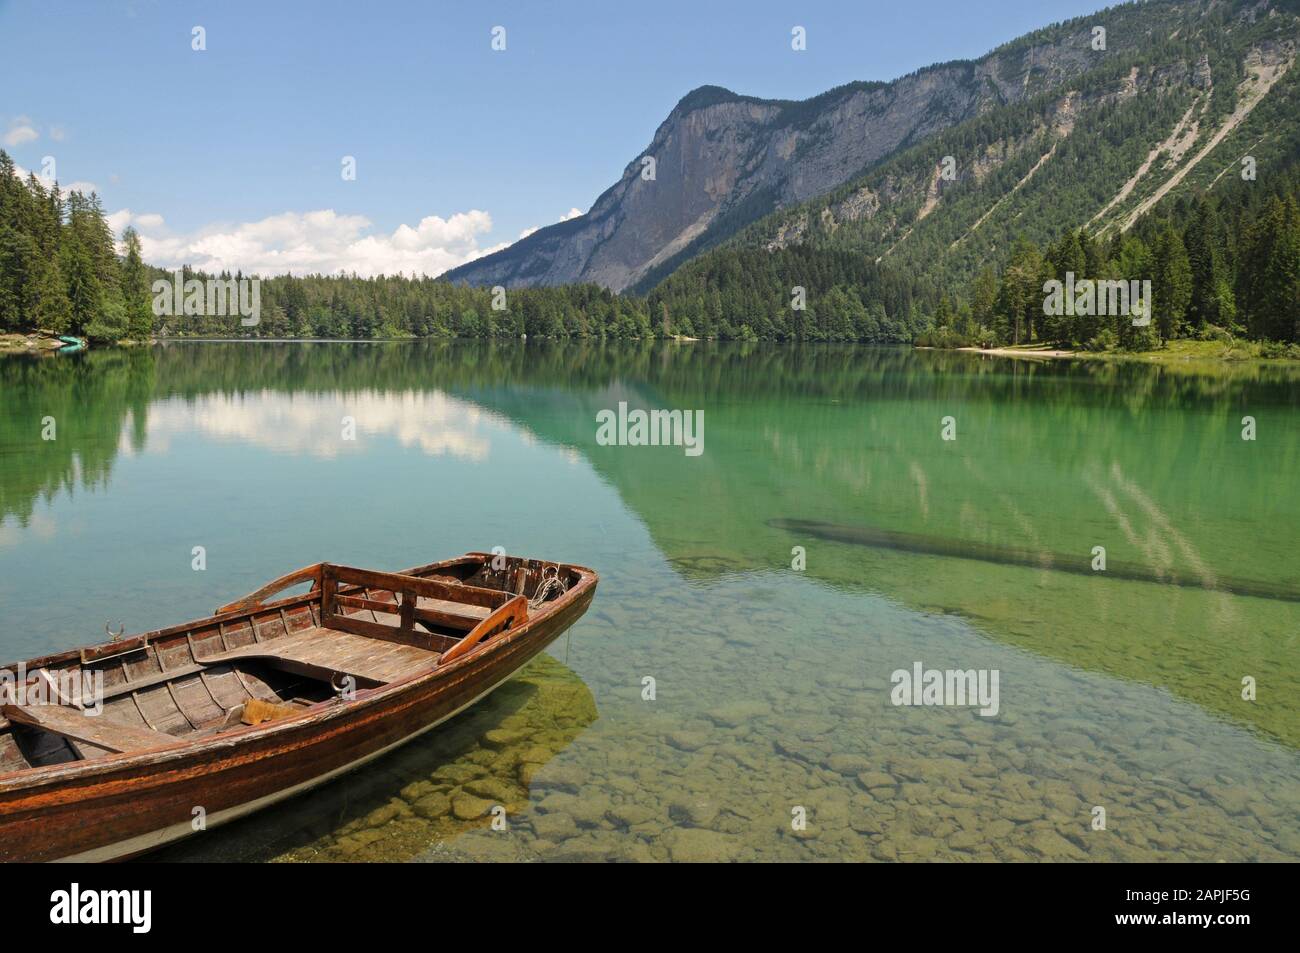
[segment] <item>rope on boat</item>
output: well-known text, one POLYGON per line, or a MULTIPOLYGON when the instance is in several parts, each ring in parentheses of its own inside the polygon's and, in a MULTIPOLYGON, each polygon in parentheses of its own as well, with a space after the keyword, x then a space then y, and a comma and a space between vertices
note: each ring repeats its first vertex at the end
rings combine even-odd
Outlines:
POLYGON ((528 602, 529 609, 537 609, 553 595, 557 597, 567 591, 567 585, 560 579, 557 566, 547 566, 542 569, 542 577, 532 598, 528 602))

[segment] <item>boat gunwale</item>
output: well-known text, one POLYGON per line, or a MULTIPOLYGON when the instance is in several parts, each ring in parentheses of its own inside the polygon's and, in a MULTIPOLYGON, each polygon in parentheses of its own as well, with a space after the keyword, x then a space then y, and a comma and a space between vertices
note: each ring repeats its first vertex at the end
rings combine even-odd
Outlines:
MULTIPOLYGON (((435 664, 374 688, 359 690, 352 701, 319 709, 314 705, 287 717, 252 726, 242 726, 187 742, 182 737, 180 746, 164 746, 0 773, 0 795, 20 794, 38 787, 86 779, 142 767, 160 766, 297 730, 326 724, 338 718, 365 711, 423 683, 443 680, 471 669, 486 656, 525 639, 533 629, 590 592, 600 580, 594 570, 574 564, 558 563, 561 568, 575 572, 579 580, 558 598, 544 604, 546 610, 530 617, 523 625, 485 640, 443 668, 435 664)), ((321 593, 317 591, 264 604, 255 609, 210 616, 143 634, 146 645, 154 639, 191 630, 197 626, 250 617, 270 610, 319 601, 321 593)), ((468 553, 462 556, 403 571, 403 575, 418 575, 467 561, 491 559, 491 553, 468 553)), ((77 658, 81 648, 32 661, 32 668, 58 660, 77 658)))

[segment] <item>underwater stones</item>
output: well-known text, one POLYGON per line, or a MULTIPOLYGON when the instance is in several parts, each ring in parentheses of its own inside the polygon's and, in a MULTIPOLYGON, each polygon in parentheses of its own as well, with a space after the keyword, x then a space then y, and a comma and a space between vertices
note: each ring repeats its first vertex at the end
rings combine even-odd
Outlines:
POLYGON ((503 752, 488 748, 479 748, 464 756, 466 761, 489 771, 496 767, 503 757, 503 752))
POLYGON ((911 781, 918 782, 933 776, 935 772, 931 769, 932 762, 910 757, 896 757, 889 762, 889 770, 892 775, 903 781, 911 781))
POLYGON ((972 808, 983 804, 983 799, 965 791, 949 788, 942 788, 937 791, 936 796, 939 801, 954 808, 972 808))
POLYGON ((849 827, 855 832, 861 835, 875 835, 884 833, 886 819, 879 811, 872 809, 858 809, 851 813, 849 819, 849 827))
MULTIPOLYGON (((1064 731, 1057 731, 1048 735, 1054 747, 1059 750, 1085 752, 1095 748, 1095 743, 1092 738, 1080 732, 1068 730, 1064 731)), ((1176 753, 1175 757, 1182 757, 1176 753)))
POLYGON ((420 780, 407 785, 399 790, 399 795, 403 800, 413 804, 426 795, 432 793, 438 789, 437 785, 430 781, 426 780, 420 780))
POLYGON ((729 743, 715 747, 712 752, 715 756, 733 761, 737 765, 742 768, 753 771, 765 770, 766 762, 751 748, 741 744, 729 743))
POLYGON ((466 793, 461 793, 452 798, 452 813, 459 820, 474 820, 485 816, 492 808, 495 802, 466 793))
POLYGON ((535 806, 537 810, 544 813, 560 813, 571 814, 572 809, 576 806, 579 800, 575 795, 565 792, 555 791, 547 793, 535 806))
POLYGON ((1044 814, 1044 808, 1042 804, 1036 801, 1012 800, 1003 799, 997 803, 996 809, 1003 818, 1010 821, 1020 823, 1028 823, 1042 818, 1044 814))
POLYGON ((1013 822, 1002 818, 999 818, 991 821, 983 822, 981 826, 985 834, 990 841, 996 841, 1004 838, 1008 836, 1015 830, 1016 826, 1013 822))
POLYGON ((517 773, 520 782, 525 789, 530 789, 536 776, 544 766, 542 763, 527 761, 519 762, 517 773))
POLYGON ((896 838, 898 860, 909 861, 924 860, 932 857, 942 849, 943 843, 934 837, 903 833, 896 838))
POLYGON ((440 792, 434 792, 425 795, 413 803, 413 811, 421 817, 432 820, 444 816, 451 810, 451 798, 440 792))
POLYGON ((704 712, 705 717, 720 727, 735 728, 750 721, 771 713, 771 706, 757 701, 737 701, 712 708, 704 712))
POLYGON ((1250 798, 1246 791, 1236 787, 1230 787, 1215 783, 1205 785, 1202 791, 1203 794, 1227 813, 1232 815, 1241 814, 1247 811, 1250 798))
POLYGON ((807 764, 814 764, 819 763, 831 754, 830 745, 785 737, 773 738, 773 747, 780 754, 788 758, 807 764))
POLYGON ((519 751, 519 762, 526 762, 545 763, 555 756, 555 750, 545 746, 537 744, 534 744, 519 751))
POLYGON ((809 821, 806 829, 824 833, 832 831, 842 833, 850 829, 851 808, 846 796, 841 794, 829 795, 823 793, 811 795, 807 798, 809 811, 809 821))
POLYGON ((929 785, 917 782, 905 782, 899 785, 898 794, 901 799, 910 803, 919 804, 927 801, 931 789, 929 785))
POLYGON ((604 784, 614 793, 625 795, 634 795, 640 792, 642 789, 635 779, 629 776, 616 776, 604 778, 604 784))
POLYGON ((895 779, 889 774, 879 771, 865 771, 857 774, 857 782, 865 789, 873 792, 878 789, 887 788, 892 791, 896 784, 895 779))
POLYGON ((649 845, 639 840, 632 840, 620 843, 620 852, 616 858, 619 862, 638 863, 656 863, 660 858, 656 856, 649 845))
POLYGON ((663 739, 671 746, 681 751, 692 752, 696 751, 708 744, 711 740, 709 734, 703 731, 681 730, 667 732, 663 739))
POLYGON ((612 806, 606 813, 607 817, 615 824, 620 827, 629 828, 643 824, 660 817, 660 813, 640 803, 627 803, 612 806))
POLYGON ((1080 796, 1089 803, 1095 805, 1100 805, 1106 802, 1108 787, 1094 780, 1085 778, 1075 782, 1075 788, 1080 796))
POLYGON ((354 857, 376 841, 382 839, 382 835, 377 831, 372 830, 344 836, 337 839, 333 846, 340 856, 345 859, 354 857))
POLYGON ((838 774, 852 776, 871 770, 871 764, 870 760, 859 755, 841 754, 831 754, 823 763, 824 767, 838 774))
POLYGON ((1149 834, 1149 841, 1158 847, 1165 850, 1177 850, 1184 842, 1184 838, 1180 835, 1172 832, 1154 831, 1149 834))
POLYGON ((530 821, 530 825, 537 836, 549 841, 558 842, 577 835, 578 829, 575 820, 565 813, 553 812, 534 815, 530 821))
POLYGON ((445 781, 457 785, 462 785, 465 781, 483 774, 478 765, 467 764, 462 762, 452 762, 441 766, 430 776, 433 781, 445 781))
POLYGON ((544 781, 547 788, 553 788, 573 792, 579 791, 589 781, 589 775, 578 766, 570 764, 552 764, 548 769, 545 775, 544 781))
POLYGON ((1293 830, 1291 831, 1282 831, 1277 835, 1275 844, 1276 848, 1284 854, 1294 857, 1300 857, 1300 832, 1293 830))
POLYGON ((581 825, 590 827, 599 826, 604 819, 606 813, 611 805, 608 796, 602 792, 593 792, 590 796, 580 797, 564 792, 553 792, 544 797, 536 806, 538 811, 546 813, 564 813, 581 825))
POLYGON ((518 792, 510 785, 498 778, 488 776, 467 781, 464 785, 464 791, 491 801, 504 804, 517 798, 518 792))
POLYGON ((669 805, 668 814, 675 821, 684 822, 696 827, 709 826, 719 813, 719 806, 711 799, 697 798, 674 799, 669 805))
POLYGON ((393 801, 372 812, 365 819, 367 826, 374 828, 382 827, 396 820, 411 810, 403 801, 393 801))
POLYGON ((581 825, 591 827, 606 826, 606 815, 611 805, 610 797, 604 791, 592 791, 579 798, 576 805, 571 812, 575 820, 581 825))
POLYGON ((565 840, 558 844, 547 859, 555 862, 576 863, 594 863, 621 860, 628 846, 622 839, 616 839, 606 832, 596 831, 585 831, 565 840))
POLYGON ((703 828, 679 828, 671 831, 663 837, 672 861, 682 863, 703 863, 736 860, 744 849, 742 841, 735 837, 703 828))
POLYGON ((1082 859, 1086 856, 1082 850, 1055 832, 1050 830, 1043 829, 1035 831, 1028 836, 1026 843, 1028 848, 1046 860, 1075 860, 1082 859))
POLYGON ((813 717, 803 716, 792 727, 793 734, 801 740, 807 742, 814 742, 824 739, 826 735, 830 734, 839 726, 835 719, 827 717, 813 717))

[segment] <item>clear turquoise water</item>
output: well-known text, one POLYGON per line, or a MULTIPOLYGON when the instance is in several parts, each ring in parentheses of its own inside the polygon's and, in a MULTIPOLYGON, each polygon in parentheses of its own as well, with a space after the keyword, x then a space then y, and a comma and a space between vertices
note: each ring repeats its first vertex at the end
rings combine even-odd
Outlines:
POLYGON ((1284 367, 1207 369, 998 361, 967 355, 848 348, 195 344, 56 359, 0 358, 0 654, 12 659, 100 640, 105 621, 137 631, 201 615, 290 568, 323 559, 393 569, 490 547, 593 565, 603 576, 596 604, 541 663, 454 723, 347 779, 161 854, 168 859, 1191 859, 1300 859, 1300 608, 1299 534, 1300 374, 1284 367), (988 719, 965 707, 896 707, 889 702, 890 673, 920 660, 926 667, 999 671, 1000 713, 988 719), (594 415, 618 405, 704 410, 704 454, 693 459, 674 447, 598 446, 594 415), (1098 546, 1142 579, 1060 569, 1098 546), (498 803, 507 809, 505 831, 479 816, 498 803), (1244 414, 1257 418, 1258 440, 1239 439, 1244 414), (870 545, 880 531, 901 534, 901 547, 870 545), (957 441, 940 439, 942 417, 956 417, 957 441), (43 417, 55 417, 57 440, 40 440, 43 417), (191 569, 193 546, 206 548, 207 570, 191 569), (1257 699, 1241 699, 1242 677, 1257 680, 1257 699), (356 440, 342 440, 343 417, 356 418, 356 440), (805 548, 807 568, 792 570, 792 547, 805 548), (1093 830, 1094 808, 1106 809, 1106 829, 1093 830), (1242 582, 1272 598, 1233 594, 1242 582))

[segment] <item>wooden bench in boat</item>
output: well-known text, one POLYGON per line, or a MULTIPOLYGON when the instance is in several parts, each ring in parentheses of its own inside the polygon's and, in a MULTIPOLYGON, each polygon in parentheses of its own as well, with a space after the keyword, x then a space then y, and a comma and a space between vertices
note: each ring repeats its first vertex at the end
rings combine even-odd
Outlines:
POLYGON ((417 620, 456 629, 468 631, 472 629, 487 617, 492 610, 488 607, 425 597, 418 597, 414 614, 417 620))
POLYGON ((57 735, 113 752, 135 751, 178 746, 183 741, 168 734, 147 728, 108 721, 102 716, 89 716, 79 709, 62 705, 24 705, 6 704, 0 710, 10 721, 42 729, 57 735))
POLYGON ((241 660, 265 659, 286 670, 328 681, 337 673, 380 684, 397 680, 409 674, 436 666, 440 653, 432 650, 324 627, 311 627, 291 634, 196 658, 203 665, 225 664, 241 660))
POLYGON ((527 599, 520 595, 447 581, 321 563, 284 576, 217 612, 257 610, 269 596, 289 586, 309 581, 320 591, 320 626, 198 659, 199 663, 210 664, 260 658, 308 676, 329 678, 337 672, 380 683, 393 681, 423 669, 454 660, 497 631, 527 621, 527 599), (467 632, 461 639, 414 628, 416 623, 467 632), (391 600, 371 598, 373 591, 391 594, 391 600), (343 584, 354 588, 341 592, 343 584))

